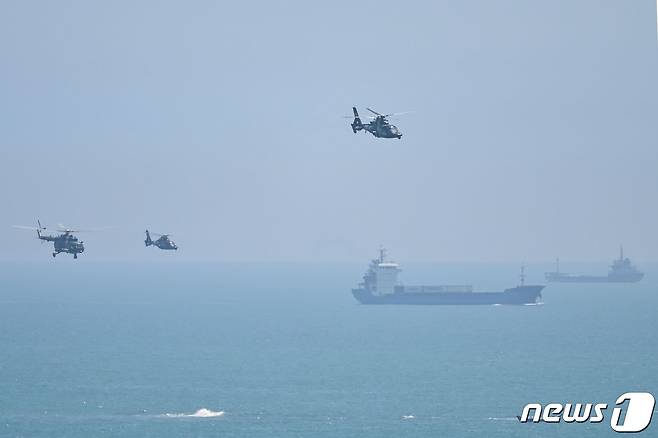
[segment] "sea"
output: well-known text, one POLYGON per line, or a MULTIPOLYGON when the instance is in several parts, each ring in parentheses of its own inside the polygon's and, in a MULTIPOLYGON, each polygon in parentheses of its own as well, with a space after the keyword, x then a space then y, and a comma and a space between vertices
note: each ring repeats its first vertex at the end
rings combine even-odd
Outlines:
MULTIPOLYGON (((609 424, 616 398, 627 392, 650 392, 658 397, 658 266, 642 266, 646 279, 636 284, 551 284, 544 289, 542 304, 522 306, 361 306, 350 296, 367 266, 356 263, 178 263, 170 259, 162 262, 108 263, 61 257, 53 261, 0 263, 0 437, 575 437, 616 436, 609 424), (603 423, 520 423, 516 417, 527 403, 608 403, 603 423)), ((518 265, 502 263, 408 263, 400 278, 407 284, 472 284, 476 290, 500 290, 520 283, 518 265)), ((525 284, 544 284, 543 273, 550 265, 527 265, 525 284)), ((606 265, 575 266, 588 273, 606 273, 606 265)), ((658 437, 658 424, 652 424, 637 436, 658 437)))

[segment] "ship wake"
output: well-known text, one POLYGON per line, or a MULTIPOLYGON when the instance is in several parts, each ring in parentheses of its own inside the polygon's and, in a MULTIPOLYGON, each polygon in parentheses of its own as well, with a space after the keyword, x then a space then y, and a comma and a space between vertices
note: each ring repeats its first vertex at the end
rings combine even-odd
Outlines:
POLYGON ((205 408, 201 408, 193 413, 167 413, 163 415, 163 417, 172 418, 213 418, 220 417, 224 416, 225 412, 223 411, 213 411, 209 409, 205 408))

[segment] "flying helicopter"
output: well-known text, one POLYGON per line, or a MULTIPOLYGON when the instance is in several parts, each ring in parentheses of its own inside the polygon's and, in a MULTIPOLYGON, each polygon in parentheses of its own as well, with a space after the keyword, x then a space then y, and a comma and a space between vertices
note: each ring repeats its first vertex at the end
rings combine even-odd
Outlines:
POLYGON ((161 234, 153 233, 155 236, 160 236, 156 241, 152 240, 150 234, 148 230, 146 230, 146 239, 144 242, 146 247, 151 246, 155 246, 163 250, 177 250, 178 248, 176 244, 170 239, 168 234, 161 234))
POLYGON ((54 246, 54 251, 52 254, 53 257, 60 253, 65 253, 72 254, 74 259, 78 259, 78 255, 85 251, 83 241, 80 240, 73 234, 77 232, 86 231, 66 228, 60 224, 56 230, 63 234, 53 235, 45 235, 41 233, 47 229, 47 228, 41 225, 38 219, 38 227, 15 226, 16 228, 25 229, 36 230, 38 239, 48 242, 53 242, 54 246))
POLYGON ((403 136, 399 129, 388 121, 388 117, 405 114, 409 112, 386 114, 381 114, 369 108, 365 108, 376 116, 372 117, 373 121, 363 124, 356 108, 353 106, 354 120, 351 124, 352 129, 354 133, 363 130, 369 132, 378 138, 395 138, 399 139, 403 136))

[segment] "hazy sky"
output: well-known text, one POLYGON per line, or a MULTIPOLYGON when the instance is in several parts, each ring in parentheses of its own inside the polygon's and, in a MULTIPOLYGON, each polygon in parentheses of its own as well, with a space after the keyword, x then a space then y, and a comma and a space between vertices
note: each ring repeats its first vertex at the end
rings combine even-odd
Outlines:
POLYGON ((48 259, 50 251, 28 232, 10 228, 14 224, 30 224, 38 218, 47 224, 86 227, 113 225, 115 229, 83 236, 87 249, 84 259, 335 260, 367 260, 381 243, 389 247, 397 260, 550 260, 559 254, 565 260, 611 260, 621 242, 636 261, 658 260, 658 51, 654 0, 492 0, 403 2, 378 0, 313 2, 15 1, 0 5, 0 197, 1 260, 48 259), (405 135, 401 140, 376 139, 366 133, 353 134, 346 119, 353 105, 389 112, 416 110, 394 121, 405 135), (142 245, 144 227, 172 234, 182 250, 170 255, 142 245))

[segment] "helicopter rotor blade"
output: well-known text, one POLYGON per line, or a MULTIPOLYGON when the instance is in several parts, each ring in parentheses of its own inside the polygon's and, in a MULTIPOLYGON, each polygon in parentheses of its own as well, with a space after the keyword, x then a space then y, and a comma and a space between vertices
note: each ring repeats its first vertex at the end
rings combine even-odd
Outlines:
MULTIPOLYGON (((395 112, 397 113, 382 114, 375 111, 370 108, 365 108, 369 111, 374 114, 378 117, 382 117, 386 118, 388 117, 397 116, 405 114, 413 113, 416 111, 395 112)), ((371 118, 377 118, 372 116, 371 116, 371 118)))
POLYGON ((41 230, 45 229, 45 227, 40 228, 33 226, 14 225, 12 225, 12 228, 29 230, 34 231, 38 230, 42 229, 41 230))
POLYGON ((416 111, 407 111, 403 112, 400 112, 388 114, 385 115, 385 117, 393 117, 402 115, 407 114, 413 113, 416 111))
POLYGON ((60 223, 58 223, 56 229, 57 231, 64 232, 73 232, 76 230, 72 229, 71 229, 60 223))
POLYGON ((102 231, 113 228, 112 226, 103 227, 89 228, 81 229, 83 228, 75 228, 77 229, 65 227, 61 224, 59 224, 56 231, 72 233, 85 232, 97 232, 102 231))

